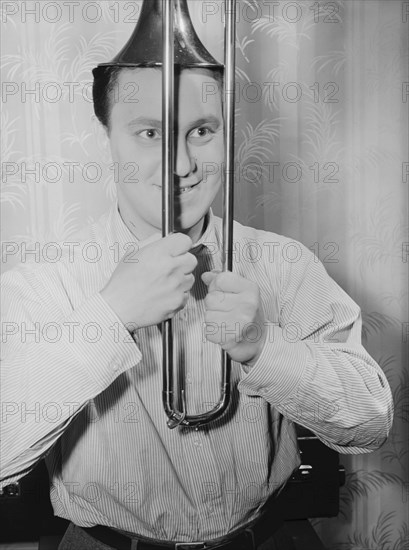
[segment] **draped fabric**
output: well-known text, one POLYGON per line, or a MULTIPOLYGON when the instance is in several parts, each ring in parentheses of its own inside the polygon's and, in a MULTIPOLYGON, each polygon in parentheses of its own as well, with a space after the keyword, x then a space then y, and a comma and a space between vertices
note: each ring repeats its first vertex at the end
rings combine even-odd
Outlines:
MULTIPOLYGON (((341 457, 347 472, 346 485, 342 489, 339 517, 312 521, 327 547, 334 550, 403 550, 409 541, 408 513, 408 409, 408 264, 409 250, 407 224, 409 168, 408 137, 409 77, 408 68, 409 2, 390 0, 305 1, 239 0, 237 37, 236 220, 294 238, 313 250, 331 275, 363 309, 363 344, 384 370, 391 385, 395 404, 395 420, 389 441, 376 453, 341 457)), ((140 10, 140 1, 56 2, 39 1, 1 2, 2 20, 2 188, 2 265, 5 270, 26 258, 29 251, 36 260, 58 261, 58 249, 49 243, 64 241, 83 225, 98 218, 114 200, 116 169, 109 157, 109 145, 92 112, 90 69, 100 62, 112 59, 132 32, 140 10)), ((203 42, 216 57, 222 59, 223 11, 220 0, 189 0, 193 21, 203 42)))

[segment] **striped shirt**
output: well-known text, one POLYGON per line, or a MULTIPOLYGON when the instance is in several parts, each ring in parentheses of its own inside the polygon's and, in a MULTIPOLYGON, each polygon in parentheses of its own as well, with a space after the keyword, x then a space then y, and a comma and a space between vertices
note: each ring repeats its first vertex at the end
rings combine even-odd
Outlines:
MULTIPOLYGON (((168 429, 162 405, 162 339, 157 325, 139 329, 133 338, 99 293, 109 279, 123 253, 141 246, 123 223, 116 205, 75 242, 63 243, 38 264, 21 264, 3 275, 2 418, 1 472, 4 486, 26 474, 45 455, 51 481, 51 500, 55 513, 81 526, 104 525, 144 536, 177 541, 203 540, 222 536, 256 518, 266 500, 283 486, 299 463, 294 421, 313 431, 328 446, 342 453, 362 453, 378 448, 386 438, 392 421, 392 400, 388 383, 381 369, 362 347, 360 309, 328 275, 313 253, 299 243, 272 233, 234 224, 234 271, 259 285, 268 335, 259 360, 251 368, 232 362, 232 402, 225 415, 209 427, 168 429)), ((188 413, 210 410, 219 397, 220 347, 207 341, 204 321, 206 288, 199 273, 221 268, 221 220, 209 212, 204 233, 192 250, 199 261, 187 306, 175 316, 173 324, 176 363, 185 369, 188 413)))

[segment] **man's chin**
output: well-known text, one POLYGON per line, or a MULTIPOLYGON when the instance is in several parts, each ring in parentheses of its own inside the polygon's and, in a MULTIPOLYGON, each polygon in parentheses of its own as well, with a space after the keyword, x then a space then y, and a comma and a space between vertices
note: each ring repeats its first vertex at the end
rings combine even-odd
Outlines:
POLYGON ((186 234, 190 236, 194 242, 198 240, 201 236, 203 232, 204 226, 204 222, 206 214, 205 213, 202 217, 193 219, 189 216, 183 216, 183 215, 176 220, 174 225, 175 229, 175 232, 180 232, 186 234))

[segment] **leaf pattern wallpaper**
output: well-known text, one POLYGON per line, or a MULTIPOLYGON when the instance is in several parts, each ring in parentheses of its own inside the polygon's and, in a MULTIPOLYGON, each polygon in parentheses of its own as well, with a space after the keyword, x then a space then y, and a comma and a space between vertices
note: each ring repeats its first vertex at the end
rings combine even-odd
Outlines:
MULTIPOLYGON (((236 220, 297 239, 313 250, 331 275, 362 308, 364 345, 385 371, 394 393, 395 415, 391 437, 381 449, 371 454, 340 457, 348 475, 342 490, 339 517, 312 521, 328 550, 404 550, 409 548, 408 503, 409 498, 408 461, 409 382, 408 363, 408 274, 409 242, 407 222, 409 169, 408 138, 409 77, 408 68, 409 2, 393 0, 295 1, 239 0, 237 37, 236 220)), ((1 68, 3 81, 1 122, 2 134, 2 266, 7 270, 22 259, 22 250, 37 248, 45 261, 51 261, 45 243, 66 241, 73 233, 102 214, 115 198, 115 180, 107 142, 94 116, 91 99, 91 70, 97 63, 112 59, 132 32, 140 11, 140 1, 49 2, 43 1, 1 2, 2 30, 1 68)), ((222 59, 223 8, 220 0, 188 0, 193 20, 201 39, 215 56, 222 59)))

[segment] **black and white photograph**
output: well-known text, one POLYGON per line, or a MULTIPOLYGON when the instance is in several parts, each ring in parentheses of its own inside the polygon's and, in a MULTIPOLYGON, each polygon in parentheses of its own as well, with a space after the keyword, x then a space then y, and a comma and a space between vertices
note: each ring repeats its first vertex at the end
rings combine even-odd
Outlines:
POLYGON ((409 0, 1 0, 1 179, 0 550, 409 550, 409 194, 409 0))

